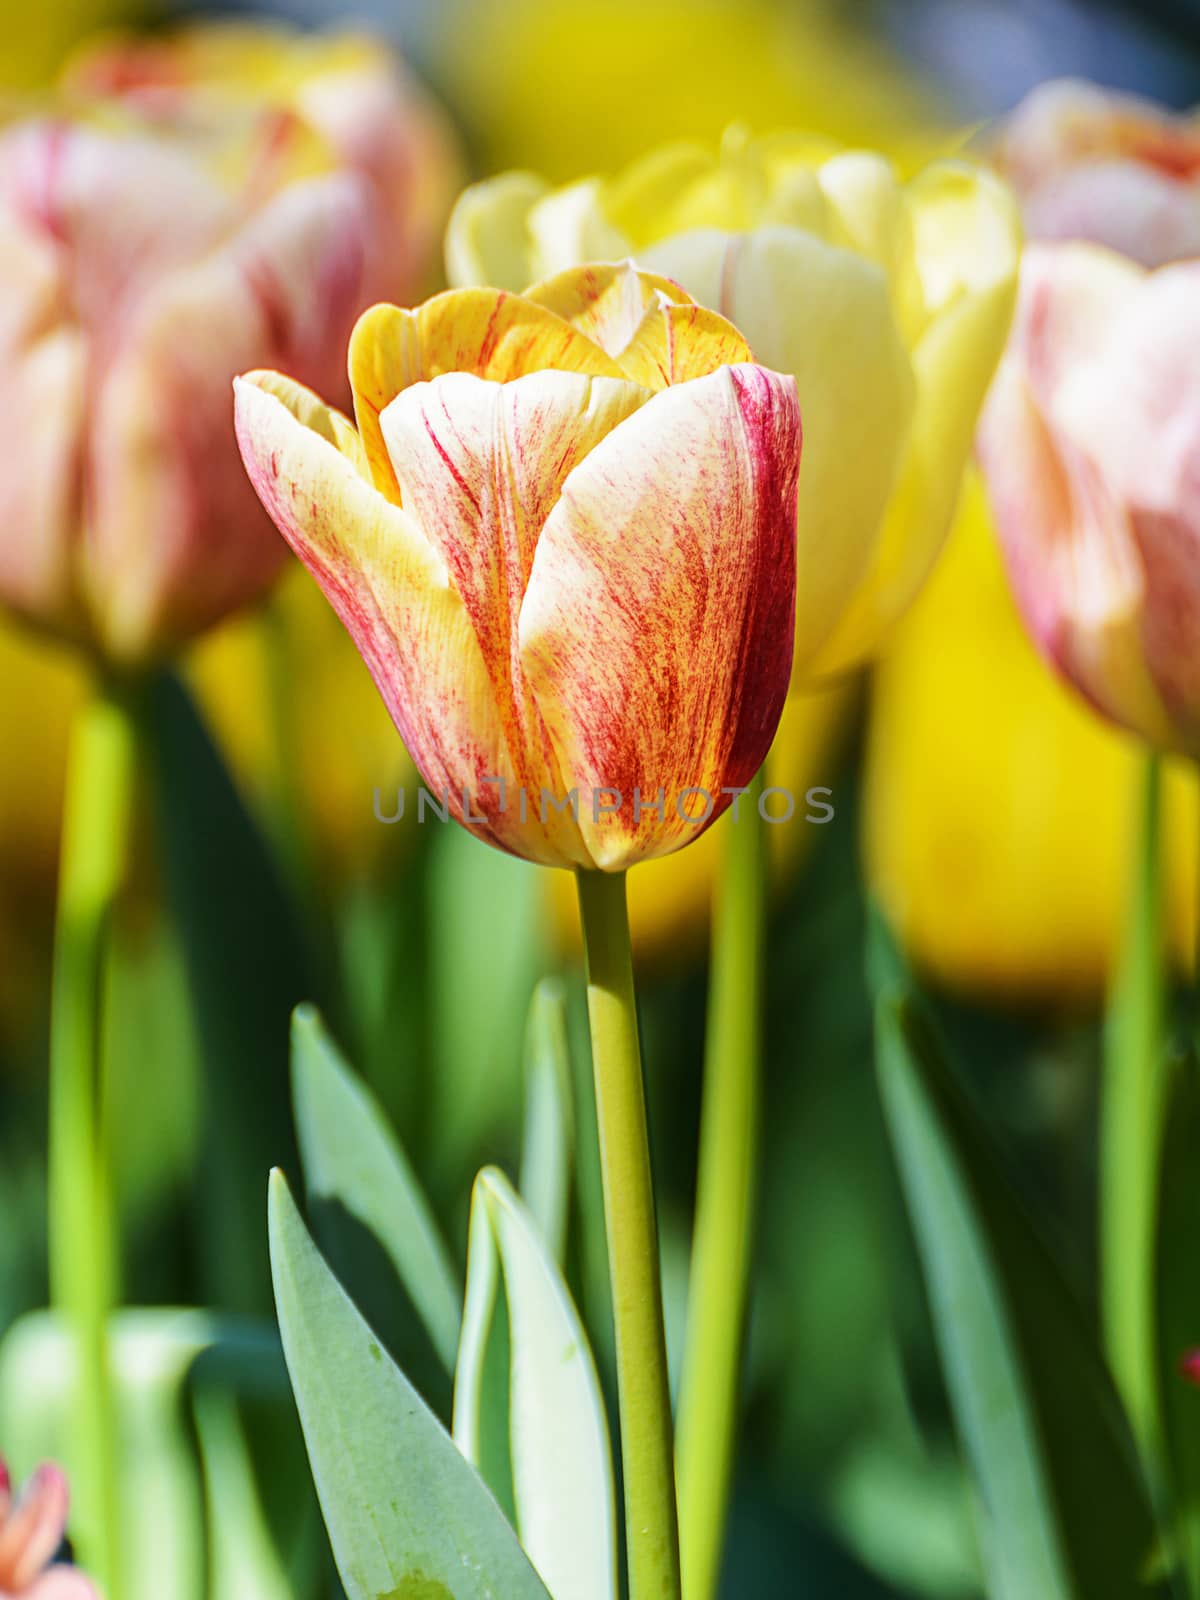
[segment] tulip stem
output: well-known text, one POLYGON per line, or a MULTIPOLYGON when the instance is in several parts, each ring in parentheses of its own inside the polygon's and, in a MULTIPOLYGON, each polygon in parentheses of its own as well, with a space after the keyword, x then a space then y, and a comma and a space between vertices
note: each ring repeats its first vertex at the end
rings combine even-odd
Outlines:
POLYGON ((1158 1175, 1167 1082, 1165 1039, 1165 945, 1161 842, 1161 763, 1154 754, 1147 756, 1139 837, 1128 917, 1107 1019, 1101 1131, 1101 1229, 1103 1322, 1109 1358, 1141 1449, 1153 1456, 1156 1430, 1156 1370, 1153 1310, 1154 1233, 1156 1228, 1158 1175))
POLYGON ((660 1264, 630 943, 624 873, 578 872, 577 879, 587 967, 588 997, 615 1332, 630 1600, 679 1600, 681 1592, 671 1413, 662 1301, 660 1264))
POLYGON ((106 1122, 103 1059, 103 994, 107 927, 122 878, 135 766, 136 739, 129 705, 121 693, 101 684, 83 708, 72 732, 64 807, 54 960, 50 1055, 49 1154, 49 1259, 52 1304, 78 1341, 72 1463, 80 1507, 79 1554, 110 1600, 119 1600, 116 1429, 108 1346, 108 1319, 117 1299, 119 1266, 106 1122))
POLYGON ((680 1391, 677 1460, 683 1581, 687 1600, 711 1600, 718 1587, 737 1432, 743 1343, 752 1241, 758 1134, 766 880, 765 831, 757 810, 764 783, 760 774, 742 799, 738 817, 727 822, 714 905, 698 1180, 685 1350, 680 1391))

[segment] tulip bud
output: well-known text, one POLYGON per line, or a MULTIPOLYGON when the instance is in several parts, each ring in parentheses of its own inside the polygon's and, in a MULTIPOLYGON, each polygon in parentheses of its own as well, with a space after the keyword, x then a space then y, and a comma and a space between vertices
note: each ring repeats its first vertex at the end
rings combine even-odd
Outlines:
POLYGON ((965 163, 937 162, 904 184, 884 158, 796 133, 752 140, 735 127, 717 155, 693 145, 674 145, 649 155, 612 180, 590 179, 556 191, 527 174, 509 174, 467 189, 450 219, 446 258, 452 281, 514 287, 582 260, 634 256, 641 267, 668 276, 739 326, 760 359, 795 376, 805 423, 805 464, 799 483, 800 559, 794 673, 798 684, 846 670, 871 655, 920 587, 948 533, 980 405, 1004 345, 1015 293, 1019 228, 1011 196, 995 178, 965 163))
POLYGON ((795 593, 795 495, 801 433, 794 381, 755 365, 738 331, 667 281, 623 266, 573 269, 519 296, 496 290, 449 291, 412 312, 381 305, 360 319, 349 354, 358 430, 301 386, 274 373, 255 372, 237 383, 237 434, 251 480, 282 533, 313 572, 356 642, 433 798, 475 835, 530 861, 613 870, 680 848, 722 813, 764 760, 785 700, 790 670, 795 593))
POLYGON ((1150 268, 1200 254, 1200 117, 1175 115, 1152 102, 1081 81, 1065 80, 1039 85, 1007 120, 992 151, 996 164, 1016 190, 1030 237, 1048 241, 1090 241, 1110 247, 1150 268))
POLYGON ((264 196, 257 180, 265 156, 291 135, 273 112, 221 131, 167 132, 127 120, 40 119, 10 125, 0 137, 0 410, 10 463, 0 486, 0 599, 32 621, 125 664, 154 657, 260 595, 280 570, 280 549, 240 472, 228 413, 228 380, 249 362, 276 360, 319 383, 336 383, 344 337, 362 303, 363 259, 369 208, 362 179, 335 171, 291 182, 264 196))
POLYGON ((1026 625, 1045 656, 1106 716, 1160 747, 1200 755, 1200 424, 1200 263, 1180 264, 1147 274, 1133 263, 1092 245, 1033 246, 1026 254, 1015 331, 984 413, 978 445, 1010 577, 1026 625))

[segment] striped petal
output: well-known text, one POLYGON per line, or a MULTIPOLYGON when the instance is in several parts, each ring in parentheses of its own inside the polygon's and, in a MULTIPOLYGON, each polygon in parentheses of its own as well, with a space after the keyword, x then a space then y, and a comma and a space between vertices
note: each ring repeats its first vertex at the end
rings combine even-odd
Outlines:
POLYGON ((662 391, 605 439, 568 477, 538 543, 519 624, 520 661, 543 716, 565 783, 579 791, 581 832, 593 862, 609 871, 673 850, 697 835, 703 824, 678 815, 703 816, 707 802, 683 791, 702 787, 712 799, 710 819, 728 806, 722 787, 744 785, 764 759, 785 697, 791 664, 795 562, 795 496, 799 449, 799 412, 793 380, 754 366, 738 366, 662 391), (620 811, 604 815, 608 789, 621 792, 620 811), (659 787, 666 793, 663 817, 650 809, 659 787), (635 789, 647 806, 635 817, 635 789))
POLYGON ((812 660, 863 579, 874 551, 911 422, 915 393, 911 363, 895 323, 886 275, 876 263, 793 228, 765 227, 744 235, 705 230, 663 242, 644 253, 646 266, 677 276, 697 299, 726 315, 743 331, 757 359, 796 377, 805 431, 805 459, 799 482, 796 635, 797 671, 812 660))
POLYGON ((400 491, 379 423, 379 414, 404 388, 452 372, 467 372, 499 383, 542 368, 619 378, 623 372, 598 346, 554 312, 502 289, 447 290, 412 311, 385 304, 372 308, 360 318, 350 341, 349 364, 356 416, 377 489, 398 503, 400 491))
POLYGON ((648 311, 666 303, 690 303, 690 297, 668 278, 638 270, 630 261, 571 267, 527 289, 525 298, 554 312, 579 330, 616 360, 635 336, 648 311))
MULTIPOLYGON (((520 667, 516 626, 540 534, 570 472, 614 429, 649 399, 647 392, 629 382, 544 370, 501 384, 454 372, 404 390, 382 413, 381 424, 406 507, 442 557, 467 610, 487 670, 519 784, 538 802, 543 786, 558 794, 560 775, 520 667)), ((587 859, 571 818, 558 818, 547 808, 555 845, 574 860, 587 859)))
POLYGON ((317 581, 357 645, 409 751, 434 797, 448 801, 450 814, 486 841, 549 864, 565 864, 535 827, 519 830, 516 818, 500 809, 500 786, 483 780, 516 778, 487 669, 471 620, 443 559, 409 515, 377 492, 337 444, 349 425, 322 407, 314 397, 275 375, 252 374, 236 383, 237 438, 254 486, 275 523, 317 581))

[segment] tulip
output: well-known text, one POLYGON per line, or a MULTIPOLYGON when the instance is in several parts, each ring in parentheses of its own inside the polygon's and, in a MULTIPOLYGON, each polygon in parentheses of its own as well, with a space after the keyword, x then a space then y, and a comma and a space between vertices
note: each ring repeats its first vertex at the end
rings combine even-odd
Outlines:
MULTIPOLYGON (((864 784, 865 859, 872 893, 919 969, 951 991, 1004 1004, 1039 1005, 1098 999, 1114 966, 1129 897, 1129 859, 1136 830, 1142 759, 1136 740, 1104 721, 1046 668, 1027 636, 1012 598, 982 483, 973 471, 945 555, 874 670, 864 784)), ((1172 946, 1178 964, 1185 966, 1194 914, 1197 820, 1195 787, 1182 763, 1170 763, 1165 775, 1166 893, 1172 946)))
POLYGON ((1004 345, 1015 289, 1019 224, 1008 191, 996 179, 964 163, 936 162, 905 185, 882 157, 862 152, 833 152, 827 142, 798 134, 753 141, 733 129, 716 157, 699 147, 678 144, 649 156, 613 180, 589 179, 555 192, 529 174, 509 174, 467 190, 451 219, 446 252, 451 280, 516 286, 580 260, 634 256, 643 269, 664 274, 737 324, 760 359, 795 376, 805 423, 805 466, 799 481, 800 554, 794 671, 797 684, 846 669, 870 655, 921 585, 948 531, 980 404, 1004 345))
POLYGON ((368 208, 360 179, 338 171, 285 183, 263 196, 265 167, 287 170, 288 133, 272 115, 223 134, 172 135, 125 121, 43 118, 12 125, 0 136, 0 235, 3 239, 0 410, 11 466, 0 489, 0 599, 29 620, 125 665, 155 657, 261 594, 280 569, 280 548, 241 474, 229 427, 226 382, 249 361, 280 360, 314 381, 334 381, 346 332, 359 308, 368 208))
POLYGON ((370 218, 362 304, 389 297, 407 303, 424 291, 449 207, 460 180, 458 151, 449 123, 394 52, 380 40, 360 33, 306 34, 280 25, 228 22, 186 26, 165 34, 114 34, 82 48, 67 66, 63 84, 72 92, 132 103, 141 114, 168 124, 272 107, 284 117, 297 117, 318 144, 318 160, 357 173, 368 185, 370 218))
POLYGON ((795 571, 795 490, 800 434, 794 383, 755 364, 736 329, 665 281, 627 267, 571 270, 518 297, 498 290, 450 291, 413 312, 380 305, 358 322, 349 355, 358 429, 292 380, 258 371, 236 383, 237 434, 248 472, 272 519, 321 584, 359 648, 429 790, 474 835, 533 862, 616 870, 680 847, 723 812, 761 765, 782 709, 790 667, 795 571))
POLYGON ((1200 264, 1179 264, 1148 273, 1135 264, 1092 245, 1032 247, 1025 260, 1015 332, 981 422, 979 448, 1013 588, 1027 627, 1047 659, 1102 713, 1162 749, 1200 755, 1200 573, 1195 556, 1200 524, 1200 264))
POLYGON ((9 1471, 0 1457, 0 1595, 10 1600, 97 1600, 95 1587, 80 1571, 65 1565, 51 1564, 64 1539, 68 1502, 67 1480, 56 1466, 40 1466, 18 1498, 13 1499, 9 1471))
POLYGON ((1150 268, 1200 254, 1200 116, 1178 116, 1146 100, 1080 81, 1066 80, 1043 84, 1033 91, 1008 119, 992 147, 992 158, 1017 192, 1029 236, 1046 241, 1085 240, 1105 245, 1150 268))

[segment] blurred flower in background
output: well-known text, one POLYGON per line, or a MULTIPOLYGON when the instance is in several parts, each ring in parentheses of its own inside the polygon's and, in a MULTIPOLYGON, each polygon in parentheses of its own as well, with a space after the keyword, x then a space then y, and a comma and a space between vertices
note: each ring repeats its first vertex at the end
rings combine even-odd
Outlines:
POLYGON ((276 358, 319 381, 338 373, 342 340, 361 301, 363 254, 371 217, 354 176, 314 166, 301 125, 263 116, 183 135, 135 120, 106 118, 95 114, 42 116, 10 124, 0 139, 0 226, 5 242, 0 413, 9 447, 23 467, 0 484, 0 599, 34 623, 121 663, 136 664, 164 653, 261 594, 283 565, 278 544, 237 474, 228 418, 228 380, 246 358, 276 358))
MULTIPOLYGON (((1003 1002, 1039 1003, 1098 996, 1111 967, 1125 913, 1141 789, 1141 753, 1135 741, 1108 726, 1069 689, 1056 682, 1026 636, 1009 589, 982 483, 972 474, 948 551, 875 671, 866 769, 865 848, 870 880, 892 925, 922 967, 949 988, 1003 1002)), ((1179 768, 1170 772, 1167 791, 1170 926, 1177 955, 1190 949, 1196 865, 1197 804, 1191 775, 1179 768)))
POLYGON ((1033 90, 1002 127, 991 154, 1017 192, 1030 238, 1050 240, 1088 240, 1107 246, 1149 267, 1200 253, 1200 118, 1194 113, 1179 116, 1147 99, 1118 93, 1084 82, 1070 80, 1050 82, 1033 90))
POLYGON ((63 1565, 51 1565, 64 1540, 68 1503, 68 1487, 63 1473, 54 1465, 44 1465, 35 1472, 19 1495, 14 1498, 8 1470, 0 1457, 0 1593, 8 1600, 97 1600, 95 1587, 79 1570, 63 1565))
MULTIPOLYGON (((1095 240, 1127 255, 1052 242, 1026 251, 1018 325, 991 399, 982 437, 1002 529, 1008 527, 1010 571, 1044 647, 1085 690, 1091 706, 1062 688, 1025 638, 1004 575, 994 514, 978 481, 964 501, 952 552, 876 674, 868 762, 867 859, 875 890, 918 959, 951 986, 1013 1000, 1099 994, 1115 954, 1138 815, 1139 746, 1102 725, 1096 707, 1164 744, 1191 738, 1169 706, 1189 719, 1190 641, 1195 589, 1187 552, 1196 434, 1193 268, 1158 284, 1135 263, 1157 266, 1200 246, 1197 124, 1145 101, 1069 80, 1036 88, 991 138, 990 152, 1019 195, 1030 232, 1047 241, 1095 240), (1169 661, 1142 660, 1138 633, 1145 628, 1169 661)), ((1172 771, 1167 796, 1171 928, 1177 958, 1192 948, 1196 797, 1190 773, 1172 771)))
POLYGON ((408 305, 428 289, 451 199, 461 179, 460 155, 450 124, 395 51, 373 36, 355 33, 304 34, 278 26, 213 21, 163 35, 119 34, 83 46, 66 66, 62 83, 73 92, 128 102, 150 117, 170 123, 272 108, 295 117, 324 144, 330 165, 357 173, 369 183, 371 228, 361 300, 364 305, 383 298, 408 305))
MULTIPOLYGON (((95 366, 83 320, 76 326, 70 260, 109 260, 123 316, 124 374, 104 351, 128 446, 104 441, 115 543, 109 590, 82 573, 61 474, 10 481, 10 495, 31 481, 50 522, 41 542, 9 543, 11 596, 41 620, 132 654, 167 644, 262 589, 286 561, 286 549, 257 506, 235 453, 229 380, 245 364, 276 359, 341 393, 346 339, 354 317, 370 299, 416 296, 436 271, 443 223, 458 180, 458 152, 450 124, 387 45, 356 34, 311 38, 282 28, 224 24, 159 35, 109 34, 77 50, 60 75, 75 131, 56 146, 48 117, 43 138, 9 125, 10 239, 9 340, 30 340, 27 362, 9 371, 14 423, 67 464, 99 428, 93 410, 71 422, 71 371, 95 366), (157 278, 143 249, 136 274, 123 271, 134 235, 111 192, 113 152, 126 153, 144 238, 197 187, 212 204, 184 204, 183 227, 168 227, 157 278), (72 194, 70 151, 92 151, 109 187, 72 194), (285 248, 321 250, 322 244, 341 275, 282 270, 285 248), (141 518, 153 518, 155 538, 143 552, 126 547, 141 518), (63 404, 54 414, 36 405, 40 384, 56 384, 63 404), (189 528, 206 539, 203 577, 193 574, 189 528), (170 193, 150 192, 146 172, 158 172, 170 193), (293 296, 307 281, 318 299, 308 306, 293 296), (82 600, 85 584, 96 590, 94 622, 82 600), (188 428, 167 402, 175 383, 188 428), (54 318, 52 339, 37 319, 42 306, 54 318), (212 537, 228 544, 227 558, 213 561, 212 537), (155 157, 147 169, 131 158, 148 149, 155 157), (46 208, 52 199, 61 212, 57 232, 46 208), (212 238, 193 233, 207 219, 212 238)), ((246 792, 265 803, 299 780, 308 831, 323 863, 349 871, 374 858, 384 833, 373 821, 370 794, 411 770, 360 660, 306 575, 295 574, 266 620, 249 614, 229 622, 199 647, 195 671, 246 792), (277 689, 287 663, 306 674, 307 708, 277 689)), ((0 860, 0 943, 7 950, 0 1004, 12 1021, 37 1015, 41 940, 27 938, 31 904, 49 908, 67 729, 79 693, 75 666, 0 615, 0 652, 9 664, 0 728, 24 782, 4 786, 0 860)), ((97 272, 80 301, 110 322, 97 272)))

